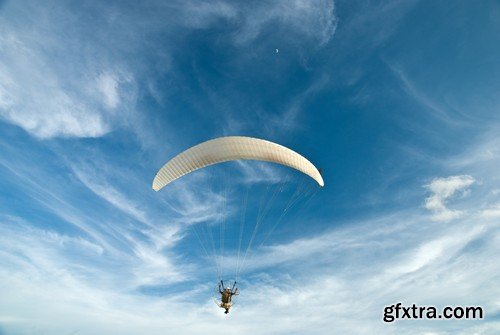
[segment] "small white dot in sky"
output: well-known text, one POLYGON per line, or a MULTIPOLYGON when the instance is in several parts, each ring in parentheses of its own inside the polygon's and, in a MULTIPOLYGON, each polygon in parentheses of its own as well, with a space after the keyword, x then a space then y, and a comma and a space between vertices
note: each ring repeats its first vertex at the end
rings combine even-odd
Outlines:
POLYGON ((275 49, 276 51, 277 54, 279 51, 279 49, 275 49))

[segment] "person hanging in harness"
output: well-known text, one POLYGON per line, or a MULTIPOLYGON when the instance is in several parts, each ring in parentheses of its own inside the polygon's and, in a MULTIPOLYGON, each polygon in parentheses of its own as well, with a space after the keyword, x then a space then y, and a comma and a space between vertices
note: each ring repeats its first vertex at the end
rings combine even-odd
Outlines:
POLYGON ((225 314, 228 314, 231 307, 231 302, 233 294, 234 295, 239 295, 238 288, 235 288, 236 284, 236 282, 234 283, 233 288, 227 287, 223 290, 224 286, 224 284, 222 280, 219 284, 219 292, 221 295, 221 302, 219 306, 220 307, 225 309, 225 314))

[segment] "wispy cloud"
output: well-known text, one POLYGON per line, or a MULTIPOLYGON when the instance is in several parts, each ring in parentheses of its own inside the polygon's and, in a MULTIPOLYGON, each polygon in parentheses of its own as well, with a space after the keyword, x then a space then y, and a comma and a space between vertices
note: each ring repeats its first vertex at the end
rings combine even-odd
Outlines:
POLYGON ((241 43, 245 43, 258 37, 264 29, 268 29, 283 24, 293 28, 295 32, 310 38, 317 40, 320 45, 327 43, 333 36, 335 32, 337 24, 337 19, 335 15, 335 6, 333 1, 329 0, 323 0, 313 3, 301 0, 285 1, 262 2, 259 6, 246 10, 244 18, 244 23, 240 31, 236 35, 236 40, 241 43))
POLYGON ((42 138, 48 138, 56 136, 69 137, 97 137, 107 133, 111 129, 105 117, 92 103, 87 102, 82 95, 72 90, 67 89, 68 84, 67 79, 51 66, 50 54, 47 54, 45 50, 48 46, 43 44, 44 40, 34 40, 19 32, 15 33, 4 29, 0 42, 0 47, 3 51, 1 56, 0 75, 2 79, 0 86, 1 93, 0 116, 5 120, 17 125, 36 136, 42 138))
POLYGON ((494 175, 496 166, 500 158, 500 137, 498 136, 500 128, 500 123, 491 122, 487 130, 475 141, 468 146, 459 154, 446 159, 445 164, 451 168, 456 169, 472 169, 479 170, 480 172, 489 176, 494 175))
MULTIPOLYGON (((123 39, 127 32, 120 18, 131 18, 134 23, 129 29, 142 32, 154 40, 158 34, 183 29, 204 29, 221 19, 232 20, 239 23, 233 34, 235 43, 251 43, 264 31, 276 26, 285 27, 320 45, 327 43, 334 34, 337 22, 333 1, 322 1, 315 5, 299 0, 291 1, 263 2, 257 6, 238 6, 224 1, 212 2, 199 1, 189 2, 175 2, 169 5, 153 5, 158 13, 170 13, 170 17, 185 18, 166 22, 155 18, 145 21, 125 9, 101 10, 98 15, 110 26, 108 37, 91 25, 77 30, 79 16, 70 8, 65 7, 49 13, 43 8, 30 4, 36 15, 52 19, 31 21, 26 25, 20 25, 13 15, 4 27, 0 44, 2 51, 0 71, 3 80, 0 86, 0 116, 5 120, 19 126, 35 136, 44 139, 56 137, 100 137, 112 131, 119 125, 125 125, 135 131, 142 141, 148 142, 147 126, 134 111, 137 96, 136 81, 146 77, 151 68, 149 64, 166 63, 161 59, 170 58, 171 44, 167 38, 164 50, 152 54, 148 60, 115 56, 118 51, 125 55, 150 46, 147 41, 132 38, 132 42, 123 39), (101 47, 104 39, 109 39, 109 48, 101 47), (64 11, 65 19, 53 19, 64 11), (89 39, 88 35, 93 35, 96 39, 89 39), (61 59, 72 59, 69 63, 61 59)), ((297 107, 292 106, 286 114, 286 123, 297 114, 297 107)), ((8 2, 3 11, 8 12, 17 10, 17 5, 8 2)), ((152 93, 160 102, 165 98, 154 89, 152 93)))
POLYGON ((500 216, 500 203, 498 203, 488 208, 481 211, 481 215, 486 218, 499 218, 500 216))
POLYGON ((453 176, 445 178, 439 178, 432 180, 430 184, 425 186, 434 194, 425 199, 425 208, 433 212, 433 219, 437 221, 448 221, 460 217, 463 213, 458 210, 454 210, 447 208, 445 202, 459 191, 465 196, 468 187, 475 183, 475 179, 473 177, 466 175, 460 176, 453 176))
POLYGON ((411 80, 408 76, 401 68, 394 64, 389 64, 389 67, 403 85, 403 87, 409 96, 422 106, 426 108, 429 112, 430 110, 432 116, 440 119, 450 124, 459 124, 458 119, 451 116, 449 110, 447 110, 446 106, 442 106, 439 101, 436 101, 428 96, 428 95, 424 90, 420 89, 416 83, 411 80))
POLYGON ((278 182, 284 178, 281 172, 277 169, 267 163, 241 161, 234 162, 238 165, 238 171, 243 175, 243 179, 238 179, 237 182, 242 181, 247 184, 252 183, 266 182, 270 183, 274 183, 278 182))
MULTIPOLYGON (((101 289, 108 281, 129 287, 130 281, 122 282, 113 277, 120 274, 107 273, 105 282, 90 282, 83 277, 75 281, 75 272, 71 271, 60 278, 41 276, 30 285, 24 278, 30 272, 14 272, 20 278, 8 285, 11 289, 22 289, 26 298, 44 305, 46 310, 71 320, 72 327, 85 327, 74 315, 98 310, 101 317, 86 318, 87 327, 96 327, 95 332, 107 331, 104 320, 115 320, 114 329, 127 319, 128 328, 122 330, 125 335, 145 326, 150 334, 161 333, 167 325, 178 329, 181 334, 196 334, 201 328, 208 329, 232 322, 235 330, 265 334, 301 332, 306 330, 314 335, 332 331, 365 334, 372 334, 374 329, 388 329, 380 320, 383 307, 402 299, 429 304, 460 304, 465 296, 456 292, 475 292, 475 302, 491 311, 495 310, 493 277, 498 276, 498 266, 492 256, 498 252, 499 226, 491 221, 478 222, 479 216, 457 218, 457 224, 452 226, 430 221, 417 209, 411 212, 400 213, 351 224, 330 231, 259 250, 249 261, 253 275, 244 279, 244 287, 229 321, 220 318, 222 314, 212 302, 205 300, 188 302, 182 290, 159 300, 152 297, 146 298, 119 290, 101 289), (51 292, 50 297, 36 294, 36 288, 40 284, 51 292), (44 280, 53 280, 57 288, 47 284, 44 280), (81 306, 61 311, 61 306, 76 306, 81 306), (471 230, 470 221, 476 222, 471 230), (146 313, 133 313, 138 309, 146 313), (309 306, 311 299, 316 303, 309 306), (305 307, 298 309, 297 304, 305 307)), ((171 265, 150 254, 148 250, 137 248, 143 266, 135 268, 132 283, 144 285, 158 282, 158 278, 169 271, 171 265)), ((403 324, 394 324, 394 334, 407 334, 426 331, 430 325, 424 321, 410 328, 403 324)), ((26 324, 33 324, 32 317, 41 315, 37 309, 25 310, 21 313, 3 315, 8 320, 11 315, 21 316, 26 324)), ((21 233, 34 240, 21 245, 43 246, 47 252, 53 252, 35 234, 21 233)), ((23 307, 9 294, 3 294, 7 303, 11 303, 10 311, 15 311, 23 307)), ((436 187, 444 194, 452 194, 457 188, 447 184, 436 187)), ((452 334, 452 326, 441 329, 444 334, 452 334)), ((89 253, 100 252, 98 248, 89 246, 89 253)), ((489 331, 497 328, 489 322, 485 329, 489 331)), ((53 255, 46 258, 52 262, 60 258, 53 255)), ((2 273, 3 278, 12 278, 11 274, 2 273)), ((2 243, 4 247, 22 244, 2 243)), ((49 270, 55 270, 44 263, 39 263, 49 270)), ((15 235, 3 234, 16 241, 15 235)), ((472 322, 467 329, 476 329, 472 322)))
MULTIPOLYGON (((127 62, 123 56, 119 61, 109 61, 109 57, 114 51, 110 48, 103 48, 98 41, 101 35, 92 24, 82 27, 79 16, 68 7, 63 7, 50 11, 33 3, 25 3, 23 7, 16 3, 7 3, 2 7, 4 24, 1 33, 0 43, 1 55, 0 75, 2 79, 0 86, 0 117, 4 120, 17 125, 36 137, 43 139, 58 137, 100 137, 112 131, 117 125, 124 124, 125 114, 131 114, 136 100, 134 75, 128 69, 132 61, 127 62), (43 20, 27 20, 20 24, 20 19, 15 12, 27 8, 32 11, 33 17, 46 17, 51 19, 43 20), (120 117, 112 112, 121 106, 120 117), (93 35, 96 39, 90 39, 88 35, 93 35)), ((117 46, 119 38, 115 38, 111 43, 117 46)), ((124 32, 112 31, 116 36, 124 32)))
POLYGON ((237 8, 231 3, 224 1, 214 1, 196 0, 198 1, 181 2, 180 11, 183 15, 184 20, 180 21, 185 25, 192 28, 205 28, 218 19, 233 19, 239 14, 237 8))
MULTIPOLYGON (((411 174, 412 183, 427 185, 409 190, 406 177, 392 176, 386 179, 403 181, 397 192, 421 195, 414 203, 391 201, 393 210, 375 211, 367 219, 337 211, 336 194, 322 193, 318 207, 325 216, 308 211, 308 217, 291 219, 279 235, 262 245, 255 243, 241 279, 241 294, 228 319, 214 303, 208 260, 201 257, 192 230, 239 217, 240 186, 273 184, 284 179, 279 169, 259 164, 235 163, 238 186, 226 192, 203 171, 186 176, 158 194, 149 189, 155 165, 164 158, 156 150, 177 153, 179 135, 188 140, 215 132, 204 121, 228 125, 234 133, 256 128, 255 133, 285 136, 292 141, 290 132, 299 128, 310 102, 332 85, 339 62, 311 69, 307 66, 339 52, 332 43, 338 20, 334 1, 262 1, 258 3, 196 0, 141 3, 98 2, 42 7, 36 2, 2 2, 0 37, 0 119, 18 126, 33 136, 25 136, 20 129, 2 124, 12 135, 2 135, 0 161, 2 194, 0 228, 0 333, 164 334, 166 330, 178 334, 218 333, 222 328, 237 333, 272 334, 415 334, 498 333, 500 329, 496 320, 439 323, 423 321, 385 325, 381 320, 384 306, 400 301, 440 305, 482 304, 489 315, 499 315, 500 247, 498 163, 499 159, 498 131, 492 131, 484 143, 472 143, 458 156, 440 159, 416 145, 417 152, 440 168, 431 175, 411 174), (290 62, 305 79, 293 89, 260 100, 262 89, 247 94, 245 89, 290 71, 290 62), (280 59, 262 58, 261 48, 282 57, 286 48, 273 53, 279 41, 303 53, 281 67, 280 59), (181 92, 207 70, 203 89, 213 92, 210 109, 201 95, 181 92), (212 64, 191 74, 190 68, 207 65, 203 48, 209 48, 212 64), (199 100, 205 115, 184 112, 199 100), (247 78, 257 60, 268 69, 247 78), (204 134, 193 134, 186 123, 200 123, 204 134), (130 132, 135 133, 142 143, 129 145, 130 132), (175 104, 169 102, 172 87, 183 87, 175 91, 175 104), (227 76, 212 75, 211 71, 227 71, 227 76), (191 78, 175 77, 181 71, 191 78), (232 88, 218 91, 219 85, 232 88)), ((359 58, 372 57, 373 46, 382 47, 413 2, 393 1, 383 5, 361 3, 366 14, 356 12, 343 29, 351 38, 337 39, 343 45, 352 44, 345 57, 357 65, 353 51, 370 46, 359 58), (365 36, 363 42, 351 37, 365 36)), ((448 105, 428 92, 402 66, 391 69, 408 96, 426 111, 453 125, 462 122, 451 115, 448 105)), ((352 86, 363 79, 364 67, 349 78, 352 86)), ((226 262, 236 262, 237 253, 229 249, 226 262)), ((349 189, 353 203, 360 196, 349 189)), ((343 6, 342 13, 349 12, 351 6, 343 6)))
POLYGON ((120 210, 129 215, 136 220, 150 227, 151 223, 147 217, 146 213, 139 205, 135 203, 113 187, 113 186, 103 180, 103 174, 100 178, 97 174, 93 173, 94 169, 90 170, 89 169, 83 170, 81 165, 73 165, 73 171, 78 179, 88 188, 99 197, 105 200, 120 210))
POLYGON ((119 89, 119 84, 120 86, 121 79, 114 74, 108 72, 102 74, 98 76, 97 81, 97 87, 98 91, 102 94, 103 101, 105 106, 110 109, 114 109, 118 107, 121 101, 119 89))
POLYGON ((265 126, 268 134, 272 136, 276 134, 287 133, 296 130, 301 126, 300 116, 307 113, 305 106, 308 100, 312 100, 316 95, 326 88, 329 83, 329 77, 326 75, 321 75, 313 80, 311 84, 303 91, 293 97, 282 112, 272 116, 272 117, 265 113, 265 126))

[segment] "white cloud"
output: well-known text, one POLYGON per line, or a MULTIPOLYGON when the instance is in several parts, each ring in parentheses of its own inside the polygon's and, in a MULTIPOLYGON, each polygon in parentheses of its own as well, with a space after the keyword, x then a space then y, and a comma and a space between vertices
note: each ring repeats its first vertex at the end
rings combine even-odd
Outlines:
MULTIPOLYGON (((496 173, 500 158, 500 136, 497 135, 500 133, 500 125, 495 123, 490 123, 487 129, 476 142, 465 148, 462 153, 447 160, 446 162, 449 167, 462 169, 467 168, 477 170, 488 175, 488 177, 496 175, 496 173)), ((496 181, 496 178, 492 178, 492 181, 496 181)), ((493 193, 495 190, 493 187, 493 193)))
POLYGON ((302 113, 304 113, 304 105, 308 100, 312 99, 328 85, 329 81, 329 77, 326 75, 321 75, 314 79, 314 81, 303 91, 292 99, 284 111, 275 115, 265 114, 265 121, 263 121, 264 127, 268 132, 270 134, 284 132, 288 133, 299 128, 301 124, 299 118, 302 113))
POLYGON ((120 98, 118 89, 119 83, 116 77, 109 73, 103 73, 98 77, 97 82, 97 87, 103 97, 104 103, 108 108, 113 109, 117 107, 120 102, 120 98))
POLYGON ((43 52, 44 47, 24 36, 17 36, 3 29, 4 34, 0 39, 0 48, 2 52, 0 67, 0 76, 2 80, 0 87, 0 117, 22 128, 40 138, 48 138, 57 136, 68 137, 97 137, 107 133, 110 128, 104 117, 97 110, 74 92, 65 88, 66 84, 57 72, 51 68, 48 55, 43 52))
POLYGON ((437 221, 449 221, 457 218, 461 216, 463 212, 447 208, 445 204, 447 200, 453 196, 458 191, 462 190, 464 195, 467 188, 476 182, 473 177, 466 175, 462 175, 460 176, 453 176, 446 178, 438 178, 433 180, 426 188, 430 190, 433 194, 425 199, 425 207, 433 213, 433 219, 437 221))
POLYGON ((208 181, 203 171, 194 175, 192 174, 176 181, 176 182, 169 185, 169 192, 161 191, 155 195, 160 199, 166 199, 164 205, 168 206, 174 213, 178 214, 178 221, 185 225, 188 225, 205 222, 216 222, 221 219, 223 215, 231 215, 233 210, 232 203, 227 195, 213 189, 213 181, 208 181), (192 179, 188 178, 199 179, 197 183, 192 183, 192 179))
MULTIPOLYGON (((166 41, 163 50, 151 55, 153 63, 118 55, 133 55, 136 49, 151 48, 150 44, 157 34, 188 28, 194 29, 206 28, 219 18, 234 20, 240 24, 232 35, 236 43, 248 43, 258 37, 264 30, 279 26, 302 35, 320 45, 328 42, 335 32, 336 20, 333 1, 320 1, 314 4, 301 0, 266 2, 250 6, 245 5, 237 6, 232 3, 223 1, 211 2, 204 1, 174 2, 168 5, 161 4, 152 6, 157 13, 168 13, 173 19, 167 22, 163 20, 164 14, 146 20, 133 11, 96 7, 108 26, 104 34, 91 22, 87 25, 83 25, 81 15, 66 7, 59 7, 50 11, 33 3, 25 5, 33 12, 33 17, 46 17, 51 19, 21 22, 14 13, 20 10, 20 5, 14 2, 7 2, 2 8, 7 18, 0 33, 0 78, 0 118, 17 125, 36 137, 44 139, 56 137, 100 137, 107 134, 123 123, 137 133, 140 140, 144 142, 152 141, 150 131, 152 126, 133 111, 137 95, 134 78, 145 78, 144 73, 162 67, 165 59, 170 59, 170 42, 166 41), (133 23, 128 26, 122 26, 124 18, 133 23), (120 108, 120 118, 113 112, 120 108), (125 29, 130 29, 135 32, 129 35, 125 29), (139 39, 135 36, 146 36, 146 39, 139 39)), ((286 121, 298 113, 293 105, 286 114, 286 121)), ((162 96, 157 96, 158 101, 162 101, 162 96)))
MULTIPOLYGON (((106 48, 98 43, 103 35, 91 22, 81 22, 82 16, 67 7, 61 6, 50 10, 35 3, 10 3, 2 6, 5 20, 0 31, 0 76, 3 80, 0 84, 0 118, 22 128, 34 136, 43 139, 58 137, 101 137, 128 120, 125 116, 132 114, 136 98, 134 75, 126 69, 137 59, 128 60, 124 57, 109 57, 121 47, 133 48, 137 45, 130 41, 124 43, 115 36, 125 32, 115 30, 105 31, 113 36, 106 48), (18 11, 32 11, 29 17, 18 16, 18 11), (30 20, 31 17, 46 17, 48 20, 30 20), (120 118, 112 112, 120 106, 120 118)), ((127 125, 134 130, 139 127, 136 121, 127 125)))
POLYGON ((235 163, 238 165, 238 170, 242 173, 243 177, 242 181, 247 184, 254 183, 264 182, 271 183, 276 183, 280 181, 284 180, 284 176, 274 167, 266 163, 262 164, 259 162, 236 161, 235 163))
POLYGON ((239 43, 251 41, 258 37, 265 28, 271 29, 282 24, 292 27, 294 31, 306 36, 317 41, 321 45, 326 44, 333 36, 335 32, 337 24, 334 2, 330 0, 322 0, 314 2, 299 0, 279 0, 281 1, 261 2, 259 6, 253 6, 247 9, 244 14, 244 22, 241 30, 236 34, 236 39, 239 43))
POLYGON ((432 265, 433 263, 446 261, 453 257, 469 242, 483 233, 484 229, 477 227, 466 232, 459 230, 459 233, 449 233, 444 236, 429 240, 424 242, 415 248, 402 255, 401 261, 396 263, 388 269, 388 272, 393 275, 399 276, 421 270, 426 266, 432 265))
POLYGON ((219 18, 230 19, 236 17, 238 10, 230 3, 222 1, 190 1, 186 2, 183 2, 182 7, 183 5, 182 11, 185 16, 182 23, 190 27, 199 28, 204 28, 219 18))
MULTIPOLYGON (((90 171, 95 171, 95 169, 84 169, 73 164, 72 169, 78 179, 88 188, 94 193, 114 206, 118 209, 129 215, 136 220, 149 226, 151 225, 145 211, 119 191, 96 174, 90 171)), ((104 170, 100 171, 104 173, 104 170)))
POLYGON ((138 286, 147 285, 162 285, 175 283, 187 278, 184 273, 187 269, 184 267, 174 263, 170 258, 162 254, 160 249, 156 247, 151 247, 142 243, 136 243, 134 250, 135 255, 138 258, 132 272, 135 274, 134 285, 138 286))
POLYGON ((218 19, 235 20, 240 26, 234 31, 234 42, 239 43, 249 43, 258 38, 265 29, 269 29, 287 27, 287 33, 294 32, 313 40, 320 45, 328 43, 334 35, 337 24, 334 1, 330 0, 321 0, 313 2, 301 0, 280 0, 278 1, 264 1, 248 5, 235 6, 232 2, 222 1, 194 1, 184 2, 179 7, 182 19, 181 24, 191 27, 200 28, 205 28, 218 19))
POLYGON ((480 212, 481 216, 482 216, 486 218, 500 218, 500 203, 498 203, 488 208, 483 210, 480 212))
MULTIPOLYGON (((26 164, 15 164, 10 157, 4 157, 0 162, 22 181, 19 188, 58 216, 89 233, 88 238, 26 227, 36 223, 2 219, 0 223, 0 332, 12 333, 89 334, 164 334, 166 330, 178 334, 218 333, 222 329, 236 333, 277 334, 456 334, 457 323, 439 323, 440 331, 435 332, 436 322, 400 323, 387 326, 381 322, 382 307, 403 299, 409 302, 462 305, 471 301, 485 306, 489 314, 499 310, 498 296, 500 237, 497 216, 497 199, 480 199, 484 206, 474 207, 472 200, 458 210, 450 210, 446 203, 459 193, 465 193, 476 180, 467 175, 436 179, 427 186, 432 193, 426 204, 438 219, 456 218, 454 226, 429 221, 419 210, 392 214, 359 222, 327 222, 331 229, 320 233, 309 232, 297 239, 259 249, 249 259, 250 276, 243 279, 242 296, 227 319, 210 299, 213 283, 203 283, 199 276, 205 269, 193 269, 179 258, 184 254, 173 250, 186 233, 176 224, 181 221, 190 224, 218 219, 220 210, 229 201, 206 188, 190 188, 189 183, 173 185, 172 193, 154 194, 163 207, 152 215, 153 197, 131 196, 110 178, 84 170, 75 173, 85 187, 117 209, 112 217, 95 213, 85 213, 86 208, 80 208, 83 198, 73 203, 69 193, 64 192, 59 179, 38 173, 26 164), (162 297, 141 294, 136 289, 142 285, 166 285, 162 297), (171 225, 136 225, 136 221, 148 223, 160 214, 171 225), (133 219, 123 224, 122 217, 133 219), (189 281, 193 275, 195 288, 189 281)), ((27 112, 16 122, 23 124, 35 117, 35 126, 24 128, 39 137, 66 136, 89 136, 92 116, 104 126, 94 134, 98 137, 111 129, 105 113, 91 112, 88 120, 84 116, 88 112, 78 96, 67 93, 65 83, 60 83, 48 93, 61 90, 71 104, 84 106, 81 113, 61 111, 57 123, 27 112), (79 121, 89 121, 78 129, 72 124, 79 121), (63 121, 66 116, 75 120, 63 121)), ((296 1, 265 3, 262 8, 294 7, 298 13, 269 13, 269 18, 255 23, 247 38, 255 38, 269 22, 282 21, 324 44, 328 24, 317 23, 323 30, 300 26, 300 12, 310 23, 311 3, 296 1)), ((88 83, 98 82, 99 102, 112 109, 123 105, 120 72, 100 68, 87 78, 88 83)), ((0 82, 0 108, 8 109, 19 104, 15 81, 0 82)), ((463 333, 499 333, 499 324, 484 319, 479 326, 473 321, 459 325, 463 333)), ((274 178, 272 171, 248 171, 247 177, 274 178)), ((216 7, 214 11, 229 11, 221 17, 233 18, 232 8, 216 7)), ((286 114, 294 121, 298 110, 292 104, 286 114)), ((488 150, 484 156, 489 160, 498 150, 488 150)), ((498 165, 493 163, 492 175, 497 176, 498 165)), ((193 22, 197 20, 210 20, 199 13, 193 22)), ((496 196, 494 191, 485 194, 496 196)))
MULTIPOLYGON (((268 334, 288 334, 292 333, 325 334, 335 332, 349 334, 371 334, 375 333, 408 334, 431 332, 436 323, 421 321, 417 324, 395 323, 389 326, 381 322, 383 307, 399 301, 441 306, 448 304, 480 304, 492 312, 497 290, 493 278, 498 275, 498 265, 492 255, 499 251, 497 242, 493 240, 485 247, 474 250, 464 250, 469 242, 492 238, 498 231, 498 227, 487 226, 469 231, 468 219, 455 226, 426 224, 425 217, 417 214, 402 213, 377 220, 370 220, 338 229, 326 234, 311 236, 308 244, 298 243, 276 246, 284 252, 260 255, 260 259, 276 259, 289 253, 288 266, 281 266, 279 261, 269 265, 277 271, 243 278, 242 292, 228 319, 211 300, 211 283, 185 291, 178 289, 161 298, 139 295, 128 290, 130 279, 135 283, 146 284, 163 274, 158 269, 168 272, 171 266, 145 251, 140 260, 148 260, 143 267, 137 268, 132 278, 124 278, 120 273, 102 270, 104 281, 80 275, 72 270, 61 273, 60 257, 48 254, 53 248, 36 238, 34 234, 4 235, 13 242, 0 245, 31 245, 25 252, 34 256, 38 250, 45 261, 38 264, 53 276, 41 273, 41 269, 27 266, 8 273, 0 271, 0 277, 4 283, 0 305, 7 329, 22 329, 37 324, 54 333, 64 333, 76 328, 98 334, 116 331, 125 334, 133 334, 140 330, 153 334, 161 334, 167 329, 183 334, 217 331, 221 327, 230 327, 233 332, 268 334), (20 236, 31 239, 30 243, 15 243, 20 236), (23 292, 21 300, 9 292, 23 292), (51 315, 58 315, 59 322, 53 324, 51 315), (151 273, 148 265, 157 263, 151 273), (26 307, 21 301, 30 301, 30 307, 26 307), (44 287, 44 294, 39 292, 39 287, 44 287), (313 253, 306 253, 314 247, 313 253)), ((455 332, 451 323, 440 326, 440 333, 450 335, 455 332)), ((499 327, 490 322, 483 325, 485 333, 497 331, 499 327)), ((476 330, 477 325, 471 322, 463 327, 476 330)))
POLYGON ((387 64, 390 69, 402 83, 403 87, 407 94, 427 110, 432 112, 430 115, 443 121, 452 126, 465 125, 465 123, 455 116, 453 115, 452 111, 447 106, 442 104, 439 100, 431 98, 428 93, 421 89, 418 84, 411 80, 401 67, 395 64, 387 64))

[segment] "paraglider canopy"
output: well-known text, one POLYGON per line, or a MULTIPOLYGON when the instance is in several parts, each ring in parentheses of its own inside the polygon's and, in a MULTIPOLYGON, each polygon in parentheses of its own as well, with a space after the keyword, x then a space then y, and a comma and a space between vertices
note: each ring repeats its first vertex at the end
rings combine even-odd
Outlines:
MULTIPOLYGON (((227 171, 209 187, 211 194, 223 194, 218 198, 223 199, 223 206, 216 209, 218 213, 217 217, 203 220, 187 225, 197 239, 207 259, 213 262, 215 273, 219 281, 214 301, 228 313, 234 302, 231 297, 238 295, 239 291, 236 285, 240 274, 247 269, 246 257, 252 254, 252 247, 260 248, 270 237, 276 228, 285 218, 288 220, 311 200, 324 183, 321 173, 310 161, 295 151, 276 143, 261 139, 241 136, 229 136, 213 139, 196 145, 182 152, 167 162, 156 174, 151 187, 157 191, 185 175, 208 166, 230 161, 247 160, 270 162, 289 167, 287 176, 271 183, 253 184, 238 183, 227 171), (230 212, 227 205, 228 198, 233 205, 238 202, 241 197, 241 210, 230 212), (234 272, 234 281, 225 281, 230 286, 225 286, 223 280, 229 272, 234 272), (295 183, 290 175, 298 175, 295 183), (253 227, 244 223, 253 221, 253 227), (224 238, 229 233, 230 238, 224 238), (229 256, 224 258, 225 252, 229 256), (233 184, 238 184, 235 189, 233 184)), ((230 163, 226 167, 234 167, 230 163)))
POLYGON ((271 162, 287 166, 295 169, 311 177, 323 188, 324 184, 323 178, 317 168, 308 160, 296 152, 279 144, 264 140, 250 137, 238 136, 229 136, 227 137, 222 137, 207 141, 194 146, 179 154, 164 165, 158 172, 154 178, 152 187, 156 192, 170 183, 186 174, 210 165, 235 160, 254 160, 271 162))

